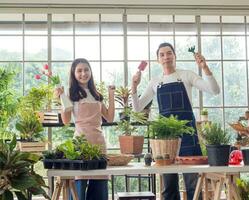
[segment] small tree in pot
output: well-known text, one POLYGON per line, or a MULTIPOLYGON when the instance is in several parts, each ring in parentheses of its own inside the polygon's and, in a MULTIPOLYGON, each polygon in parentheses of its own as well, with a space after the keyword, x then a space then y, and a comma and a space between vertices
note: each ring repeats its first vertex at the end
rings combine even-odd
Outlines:
MULTIPOLYGON (((128 154, 141 154, 143 149, 144 140, 144 136, 142 135, 131 135, 137 132, 137 127, 133 126, 130 121, 131 120, 126 120, 124 119, 119 122, 118 121, 118 125, 116 129, 122 132, 123 135, 120 135, 119 138, 120 147, 121 153, 128 154)), ((127 108, 126 113, 131 119, 134 123, 145 124, 147 121, 144 113, 135 112, 130 109, 132 108, 127 108)))
POLYGON ((200 133, 200 135, 203 139, 206 145, 209 165, 214 166, 227 166, 229 161, 230 147, 231 147, 229 144, 231 140, 231 135, 227 134, 229 133, 225 131, 221 128, 221 125, 216 123, 211 123, 213 124, 208 124, 204 125, 200 133))
POLYGON ((155 158, 158 156, 162 156, 166 154, 168 154, 173 163, 175 158, 178 155, 180 147, 181 141, 180 137, 185 133, 186 134, 194 134, 194 129, 191 127, 187 126, 188 120, 178 120, 176 116, 171 115, 170 117, 166 117, 159 115, 159 117, 154 121, 150 123, 149 130, 150 138, 154 138, 149 140, 151 141, 150 142, 152 150, 153 157, 155 158))

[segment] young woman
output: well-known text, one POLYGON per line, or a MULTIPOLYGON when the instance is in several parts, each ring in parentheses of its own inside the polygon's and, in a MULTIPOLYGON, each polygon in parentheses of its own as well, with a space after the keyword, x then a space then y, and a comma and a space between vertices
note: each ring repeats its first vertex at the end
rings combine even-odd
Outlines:
MULTIPOLYGON (((176 58, 175 51, 172 45, 168 43, 163 43, 159 45, 157 52, 157 57, 159 64, 161 64, 163 72, 162 76, 152 79, 144 93, 139 99, 137 95, 137 86, 139 85, 141 78, 141 71, 137 72, 133 77, 132 82, 132 94, 133 106, 135 111, 141 111, 152 99, 154 95, 157 95, 159 109, 159 113, 164 116, 168 117, 171 115, 177 115, 178 119, 191 121, 189 125, 195 129, 195 136, 183 135, 179 155, 182 156, 188 156, 201 155, 201 149, 198 140, 195 122, 195 119, 192 108, 192 87, 196 87, 200 90, 215 94, 219 93, 220 89, 207 64, 204 57, 199 53, 195 53, 195 59, 197 64, 204 74, 204 79, 191 71, 187 70, 176 69, 176 58)), ((178 178, 178 174, 168 174, 163 176, 164 190, 162 194, 165 200, 180 200, 180 195, 179 191, 178 178)), ((195 189, 197 181, 197 174, 183 174, 184 179, 187 192, 187 199, 193 199, 195 189)))
MULTIPOLYGON (((102 116, 109 122, 112 122, 114 118, 114 95, 115 87, 110 85, 108 89, 109 95, 109 106, 110 107, 106 108, 102 101, 104 97, 97 91, 94 83, 92 71, 89 63, 86 59, 80 58, 73 61, 71 68, 70 74, 69 93, 69 97, 73 104, 73 110, 68 112, 62 112, 62 119, 64 124, 70 123, 71 119, 71 114, 73 114, 75 125, 75 136, 84 135, 88 142, 95 144, 101 145, 103 153, 106 153, 106 145, 104 137, 101 130, 102 116)), ((76 177, 76 186, 78 195, 80 200, 108 200, 108 177, 104 176, 100 176, 96 177, 76 177)), ((57 96, 61 95, 64 91, 59 87, 55 92, 57 96)))

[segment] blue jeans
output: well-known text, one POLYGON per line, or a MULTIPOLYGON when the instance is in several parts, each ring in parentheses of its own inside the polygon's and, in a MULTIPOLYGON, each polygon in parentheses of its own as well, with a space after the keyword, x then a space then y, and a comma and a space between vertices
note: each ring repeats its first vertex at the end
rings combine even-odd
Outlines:
MULTIPOLYGON (((182 199, 180 197, 179 187, 178 180, 179 182, 178 174, 163 174, 163 178, 164 188, 162 194, 164 200, 178 200, 182 199)), ((194 195, 195 190, 198 178, 198 174, 194 173, 185 173, 187 174, 183 174, 184 181, 187 194, 187 200, 192 200, 194 195)), ((202 200, 201 194, 200 193, 199 200, 202 200)))
MULTIPOLYGON (((80 200, 108 200, 108 180, 76 180, 75 183, 77 192, 79 199, 80 200)), ((70 194, 70 200, 73 200, 72 196, 70 194)))

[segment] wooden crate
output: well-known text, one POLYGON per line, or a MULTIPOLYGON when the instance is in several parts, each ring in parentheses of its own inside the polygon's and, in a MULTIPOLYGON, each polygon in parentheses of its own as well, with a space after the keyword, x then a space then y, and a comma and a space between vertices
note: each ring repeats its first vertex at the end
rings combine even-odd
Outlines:
POLYGON ((41 153, 41 152, 46 150, 46 143, 44 142, 18 142, 17 145, 17 149, 21 151, 22 152, 40 153, 41 153))
POLYGON ((50 124, 55 123, 59 123, 59 120, 58 113, 49 112, 45 112, 41 114, 43 115, 42 117, 40 112, 40 115, 41 123, 52 123, 50 124))

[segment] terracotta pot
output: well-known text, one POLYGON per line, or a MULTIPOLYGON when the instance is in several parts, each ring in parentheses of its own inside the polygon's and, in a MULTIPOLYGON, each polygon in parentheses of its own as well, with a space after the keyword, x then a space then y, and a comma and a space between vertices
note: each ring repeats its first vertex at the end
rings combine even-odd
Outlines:
POLYGON ((180 148, 181 143, 181 139, 179 138, 177 139, 160 140, 158 139, 150 139, 150 143, 152 151, 153 157, 154 158, 156 158, 158 156, 164 156, 165 154, 169 154, 170 159, 175 160, 175 157, 178 156, 180 148))
POLYGON ((122 154, 141 154, 143 150, 144 138, 144 136, 129 136, 121 135, 123 136, 119 136, 120 150, 122 154))

